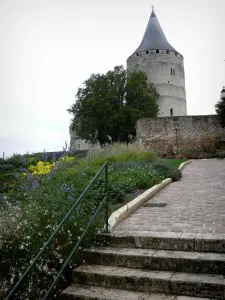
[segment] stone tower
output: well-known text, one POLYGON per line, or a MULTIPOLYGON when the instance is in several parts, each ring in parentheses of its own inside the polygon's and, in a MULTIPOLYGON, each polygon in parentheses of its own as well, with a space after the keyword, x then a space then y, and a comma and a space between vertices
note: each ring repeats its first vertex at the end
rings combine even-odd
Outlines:
POLYGON ((168 42, 156 16, 156 15, 153 9, 144 35, 144 36, 140 45, 137 49, 127 60, 127 68, 128 72, 140 71, 144 71, 148 78, 149 83, 153 83, 160 95, 158 103, 159 107, 159 117, 168 116, 182 116, 187 115, 185 84, 185 77, 183 60, 183 56, 174 49, 168 42))

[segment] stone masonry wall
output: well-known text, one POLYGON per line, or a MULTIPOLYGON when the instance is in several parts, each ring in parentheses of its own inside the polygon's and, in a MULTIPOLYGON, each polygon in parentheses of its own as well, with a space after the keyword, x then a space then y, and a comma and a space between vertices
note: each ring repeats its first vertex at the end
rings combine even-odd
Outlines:
POLYGON ((211 151, 217 141, 225 136, 225 130, 220 127, 219 121, 217 115, 203 115, 201 116, 190 116, 168 117, 142 119, 138 120, 136 128, 137 141, 142 148, 155 151, 160 154, 176 152, 198 151, 205 152, 211 151))
POLYGON ((82 139, 77 138, 76 134, 74 130, 72 130, 72 126, 71 124, 69 128, 70 138, 70 151, 76 151, 95 150, 100 149, 100 144, 98 143, 94 144, 86 142, 85 140, 80 140, 82 139))
POLYGON ((148 50, 150 51, 145 51, 131 55, 127 60, 127 68, 128 72, 141 71, 145 72, 147 76, 149 83, 153 83, 156 89, 160 96, 158 101, 159 109, 159 116, 162 117, 171 116, 171 108, 173 111, 173 116, 180 116, 187 115, 186 97, 185 86, 185 76, 183 58, 180 54, 172 51, 158 50, 159 53, 156 53, 156 50, 148 50), (174 74, 170 72, 173 70, 174 74))

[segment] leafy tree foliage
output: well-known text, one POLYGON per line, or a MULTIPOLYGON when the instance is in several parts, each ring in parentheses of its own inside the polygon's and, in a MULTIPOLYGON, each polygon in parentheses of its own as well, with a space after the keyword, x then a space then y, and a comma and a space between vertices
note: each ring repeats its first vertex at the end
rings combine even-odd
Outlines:
POLYGON ((76 96, 76 101, 68 111, 73 114, 72 127, 75 131, 78 138, 84 139, 94 143, 98 141, 101 145, 109 141, 111 136, 113 142, 120 141, 127 141, 129 135, 135 135, 135 126, 138 119, 145 117, 153 117, 157 115, 158 109, 157 101, 158 97, 156 90, 152 85, 148 86, 147 81, 147 76, 142 72, 138 72, 127 75, 126 70, 121 66, 115 66, 113 71, 109 71, 105 74, 92 74, 91 77, 84 82, 84 87, 78 89, 76 96))
POLYGON ((225 98, 220 100, 219 100, 215 106, 216 113, 218 114, 221 126, 223 129, 225 126, 225 98))

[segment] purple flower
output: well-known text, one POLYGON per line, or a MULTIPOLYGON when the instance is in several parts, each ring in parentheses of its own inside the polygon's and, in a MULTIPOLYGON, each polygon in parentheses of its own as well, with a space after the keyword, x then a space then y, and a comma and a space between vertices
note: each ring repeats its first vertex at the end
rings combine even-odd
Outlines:
POLYGON ((140 191, 138 189, 135 193, 136 196, 140 195, 140 191))
POLYGON ((31 190, 36 191, 38 189, 39 185, 39 184, 38 180, 34 180, 32 183, 31 190))

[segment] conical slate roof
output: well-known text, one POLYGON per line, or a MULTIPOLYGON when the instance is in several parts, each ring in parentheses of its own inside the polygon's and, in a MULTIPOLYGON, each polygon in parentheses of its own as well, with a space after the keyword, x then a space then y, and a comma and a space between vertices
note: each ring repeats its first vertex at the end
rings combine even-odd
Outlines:
POLYGON ((168 50, 177 52, 168 42, 164 33, 161 27, 154 11, 153 9, 145 32, 144 36, 140 45, 134 53, 137 53, 142 51, 151 50, 168 50))

